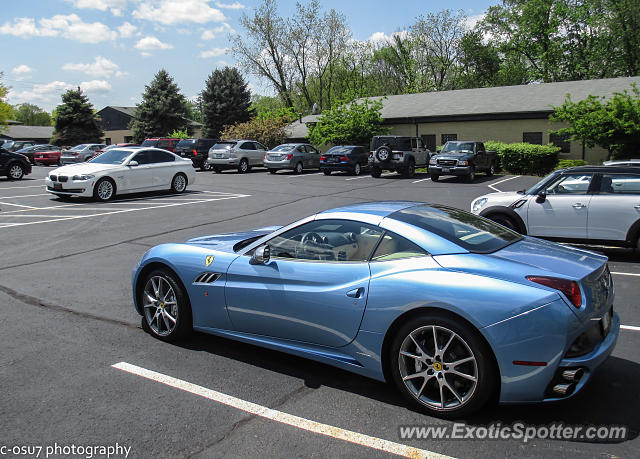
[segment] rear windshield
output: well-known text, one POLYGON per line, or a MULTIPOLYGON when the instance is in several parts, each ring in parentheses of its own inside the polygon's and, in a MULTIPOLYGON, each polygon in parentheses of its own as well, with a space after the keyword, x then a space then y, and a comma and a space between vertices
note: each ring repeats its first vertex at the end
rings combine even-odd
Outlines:
POLYGON ((347 155, 351 153, 353 149, 352 147, 336 146, 327 151, 326 154, 345 155, 347 155))
POLYGON ((272 149, 271 151, 276 152, 281 152, 279 151, 285 152, 290 151, 295 148, 295 145, 285 144, 284 145, 280 145, 272 149))
POLYGON ((87 144, 80 144, 82 145, 77 145, 71 148, 70 151, 78 151, 83 150, 89 145, 87 144))
POLYGON ((390 147, 394 150, 403 151, 409 151, 412 149, 411 144, 411 139, 407 137, 388 137, 383 136, 379 137, 374 137, 371 146, 372 152, 381 146, 385 145, 390 147))
POLYGON ((159 141, 160 140, 154 139, 156 140, 152 140, 146 139, 148 140, 144 140, 141 145, 143 147, 155 147, 159 141))
POLYGON ((196 140, 194 139, 183 139, 178 142, 176 146, 177 148, 182 147, 192 147, 196 142, 196 140))
POLYGON ((473 253, 487 253, 494 252, 522 239, 521 235, 502 226, 462 210, 433 204, 428 206, 418 206, 409 208, 393 213, 389 217, 418 227, 442 237, 473 253))
POLYGON ((236 144, 238 142, 220 142, 215 144, 212 148, 212 149, 219 150, 227 150, 233 148, 236 144))

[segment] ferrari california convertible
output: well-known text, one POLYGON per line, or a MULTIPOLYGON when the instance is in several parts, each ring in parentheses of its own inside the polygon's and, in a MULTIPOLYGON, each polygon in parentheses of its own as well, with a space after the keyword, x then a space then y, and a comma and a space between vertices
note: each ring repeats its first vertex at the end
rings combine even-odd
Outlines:
POLYGON ((555 401, 578 393, 614 348, 619 331, 619 317, 613 312, 614 291, 606 256, 525 236, 491 221, 454 208, 415 202, 379 202, 352 205, 322 212, 286 226, 195 238, 183 243, 162 244, 149 250, 134 269, 132 280, 135 308, 142 317, 143 328, 160 340, 175 341, 194 330, 306 357, 376 379, 392 381, 409 401, 429 414, 445 417, 465 416, 493 400, 508 403, 555 401))

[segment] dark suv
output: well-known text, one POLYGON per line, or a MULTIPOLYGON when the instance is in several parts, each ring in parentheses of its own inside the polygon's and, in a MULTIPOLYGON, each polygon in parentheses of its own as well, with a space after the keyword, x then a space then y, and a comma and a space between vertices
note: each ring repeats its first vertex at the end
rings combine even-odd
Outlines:
POLYGON ((183 139, 176 145, 174 153, 183 157, 191 159, 194 167, 201 169, 199 170, 207 171, 212 169, 212 166, 206 162, 208 155, 209 149, 219 141, 219 139, 197 138, 199 139, 183 139))
POLYGON ((401 136, 374 136, 371 141, 371 145, 368 164, 370 168, 372 177, 379 178, 383 170, 396 171, 406 178, 413 177, 416 167, 427 167, 429 162, 430 154, 429 150, 425 148, 421 139, 417 137, 401 136))
POLYGON ((0 147, 0 176, 6 176, 11 180, 20 180, 26 175, 30 174, 32 170, 32 166, 27 157, 17 153, 10 152, 0 147))
POLYGON ((164 149, 169 151, 174 152, 176 145, 183 139, 171 138, 148 138, 142 142, 141 147, 152 147, 164 149))

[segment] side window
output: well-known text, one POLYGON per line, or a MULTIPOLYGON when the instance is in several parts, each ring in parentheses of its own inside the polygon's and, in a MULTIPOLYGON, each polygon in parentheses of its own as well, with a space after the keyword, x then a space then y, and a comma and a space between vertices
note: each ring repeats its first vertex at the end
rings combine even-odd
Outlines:
POLYGON ((172 162, 175 161, 175 158, 171 153, 163 151, 151 151, 151 158, 152 158, 151 162, 154 163, 172 162))
POLYGON ((591 182, 592 176, 591 174, 569 174, 560 176, 545 188, 548 195, 577 194, 585 194, 588 190, 591 182))
POLYGON ((403 151, 410 151, 412 148, 412 139, 406 138, 398 138, 398 150, 403 151))
POLYGON ((626 174, 603 174, 601 178, 600 189, 600 194, 629 194, 640 195, 640 175, 626 174))
POLYGON ((386 231, 380 243, 372 257, 372 261, 385 261, 405 258, 420 257, 428 256, 429 255, 426 251, 407 239, 394 233, 386 231))
POLYGON ((477 146, 477 151, 482 151, 482 152, 486 151, 483 143, 478 143, 477 146))
POLYGON ((240 149, 247 150, 255 150, 255 144, 254 146, 253 142, 244 142, 240 147, 240 149))
POLYGON ((380 228, 363 223, 347 220, 318 220, 301 225, 278 236, 269 241, 272 257, 302 260, 352 262, 362 262, 367 261, 383 232, 380 228))
POLYGON ((139 152, 133 157, 134 162, 135 160, 140 165, 151 164, 151 151, 147 150, 139 152))
POLYGON ((422 140, 425 145, 426 149, 430 150, 432 152, 436 150, 436 135, 434 134, 426 134, 428 135, 423 135, 421 136, 422 140))
POLYGON ((170 143, 168 139, 162 139, 158 141, 156 146, 159 148, 165 149, 169 147, 170 145, 170 143))
POLYGON ((254 142, 255 148, 257 150, 265 150, 266 152, 266 148, 261 144, 257 142, 254 142))

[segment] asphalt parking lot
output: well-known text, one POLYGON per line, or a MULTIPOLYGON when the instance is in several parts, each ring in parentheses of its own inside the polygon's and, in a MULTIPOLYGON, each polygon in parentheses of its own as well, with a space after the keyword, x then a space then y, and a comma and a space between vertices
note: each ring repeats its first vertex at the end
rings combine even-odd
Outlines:
POLYGON ((50 168, 39 166, 21 182, 0 181, 0 232, 2 243, 0 263, 0 302, 4 316, 0 322, 0 381, 3 387, 0 445, 124 445, 131 448, 130 457, 168 456, 351 457, 401 455, 471 457, 640 457, 640 399, 640 256, 627 249, 596 248, 608 254, 616 286, 616 307, 623 325, 616 349, 584 391, 568 401, 551 405, 493 407, 466 421, 471 426, 520 421, 538 425, 552 423, 629 426, 629 438, 623 441, 557 440, 401 440, 399 426, 422 425, 442 426, 453 424, 412 411, 387 385, 315 362, 211 336, 196 335, 179 345, 164 344, 143 332, 131 301, 130 270, 151 246, 211 234, 285 224, 321 210, 350 203, 380 200, 415 200, 446 204, 468 210, 472 199, 487 192, 523 189, 539 178, 502 175, 480 177, 472 184, 446 177, 433 184, 425 173, 408 180, 391 173, 379 178, 310 172, 298 176, 283 171, 273 176, 258 168, 247 174, 198 172, 196 183, 183 194, 155 193, 122 197, 110 202, 62 201, 44 192, 44 179, 50 168))

